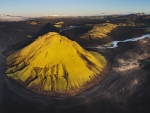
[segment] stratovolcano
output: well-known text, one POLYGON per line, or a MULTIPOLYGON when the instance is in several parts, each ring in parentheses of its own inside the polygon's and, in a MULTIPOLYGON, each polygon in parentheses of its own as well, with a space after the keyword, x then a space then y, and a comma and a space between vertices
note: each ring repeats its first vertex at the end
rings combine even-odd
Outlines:
POLYGON ((106 59, 101 55, 95 52, 89 52, 85 50, 78 44, 74 41, 69 40, 68 38, 59 34, 55 32, 50 32, 42 36, 39 36, 34 42, 24 48, 20 50, 15 52, 7 57, 6 61, 7 65, 7 68, 6 73, 8 77, 18 82, 27 88, 37 93, 45 95, 74 95, 78 93, 83 86, 85 87, 85 84, 92 81, 96 76, 100 76, 101 73, 107 63, 106 59))

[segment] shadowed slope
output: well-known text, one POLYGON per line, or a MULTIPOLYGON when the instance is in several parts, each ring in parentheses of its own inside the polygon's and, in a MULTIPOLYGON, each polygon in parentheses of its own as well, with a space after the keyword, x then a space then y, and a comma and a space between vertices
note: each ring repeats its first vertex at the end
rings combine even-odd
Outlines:
POLYGON ((97 53, 93 52, 88 52, 86 51, 75 42, 74 42, 59 34, 54 32, 50 32, 46 34, 42 36, 41 36, 31 44, 23 49, 14 53, 7 57, 7 70, 6 72, 7 76, 19 82, 29 89, 36 92, 41 94, 52 95, 61 94, 74 95, 73 91, 74 92, 76 93, 76 89, 80 89, 80 87, 81 87, 92 80, 95 76, 100 74, 102 70, 106 65, 106 61, 104 57, 97 53))
POLYGON ((45 34, 49 32, 59 32, 58 28, 57 28, 54 26, 52 25, 54 24, 48 23, 46 24, 34 35, 34 39, 36 39, 36 38, 45 34))

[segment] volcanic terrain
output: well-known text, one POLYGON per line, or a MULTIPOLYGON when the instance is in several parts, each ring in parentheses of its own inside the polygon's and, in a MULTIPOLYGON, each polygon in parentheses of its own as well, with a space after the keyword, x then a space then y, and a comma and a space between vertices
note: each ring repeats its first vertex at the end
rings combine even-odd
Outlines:
POLYGON ((150 55, 150 40, 149 36, 150 32, 150 20, 149 15, 143 14, 131 14, 127 15, 115 15, 80 17, 50 17, 52 16, 36 18, 29 20, 19 21, 0 22, 0 113, 80 113, 149 113, 150 111, 149 104, 150 106, 150 55), (141 39, 134 41, 131 39, 143 36, 144 35, 148 36, 141 39), (113 42, 118 40, 117 46, 113 48, 113 42), (123 41, 128 39, 131 41, 123 41))

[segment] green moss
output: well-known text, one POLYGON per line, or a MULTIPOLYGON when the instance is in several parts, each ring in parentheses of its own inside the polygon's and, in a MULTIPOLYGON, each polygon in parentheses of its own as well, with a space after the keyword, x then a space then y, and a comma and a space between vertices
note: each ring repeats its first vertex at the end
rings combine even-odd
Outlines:
POLYGON ((89 52, 85 50, 79 45, 77 43, 70 40, 64 36, 61 36, 60 34, 53 32, 51 32, 41 36, 32 43, 26 47, 14 53, 7 57, 6 62, 7 60, 7 67, 8 67, 6 72, 7 76, 17 81, 21 81, 21 83, 25 83, 27 88, 32 90, 36 92, 40 92, 41 93, 45 91, 50 92, 55 92, 59 93, 61 91, 65 91, 62 93, 66 93, 66 91, 70 91, 74 88, 78 88, 82 87, 85 83, 89 82, 94 79, 93 78, 101 73, 102 69, 106 66, 107 62, 105 58, 101 55, 97 53, 93 52, 89 52))
POLYGON ((92 29, 80 37, 81 38, 102 38, 106 37, 108 33, 110 33, 113 29, 117 27, 117 26, 118 25, 109 23, 106 23, 102 24, 98 24, 94 25, 93 29, 92 29))

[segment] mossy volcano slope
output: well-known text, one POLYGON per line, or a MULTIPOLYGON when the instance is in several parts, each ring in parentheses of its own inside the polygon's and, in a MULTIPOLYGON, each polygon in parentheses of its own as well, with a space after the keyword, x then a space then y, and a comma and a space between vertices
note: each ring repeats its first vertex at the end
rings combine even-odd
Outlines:
POLYGON ((97 53, 93 52, 88 52, 81 47, 75 42, 70 40, 64 36, 62 36, 59 34, 55 32, 51 32, 39 37, 32 43, 26 47, 14 53, 7 57, 6 61, 7 63, 7 68, 6 72, 7 76, 13 79, 21 84, 27 88, 37 93, 47 95, 73 95, 76 93, 77 89, 79 89, 84 85, 89 82, 101 73, 107 62, 106 61, 104 57, 97 53))
POLYGON ((82 38, 90 38, 94 39, 97 38, 101 38, 99 39, 106 37, 108 34, 109 33, 118 26, 115 24, 107 23, 103 23, 105 24, 98 24, 94 25, 94 27, 89 31, 81 36, 79 37, 82 38))

